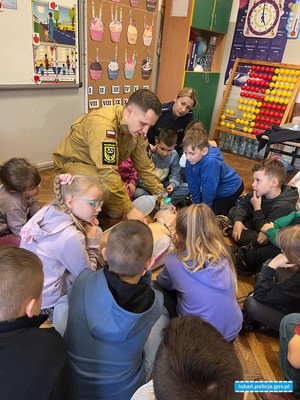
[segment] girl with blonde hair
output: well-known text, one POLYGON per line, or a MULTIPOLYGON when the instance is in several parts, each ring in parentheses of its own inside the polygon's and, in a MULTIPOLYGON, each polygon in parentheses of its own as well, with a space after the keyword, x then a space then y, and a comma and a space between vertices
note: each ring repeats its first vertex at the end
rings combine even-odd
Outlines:
POLYGON ((177 291, 177 312, 178 316, 187 315, 192 315, 200 317, 214 326, 219 330, 227 341, 233 341, 240 331, 242 324, 242 313, 236 299, 236 276, 233 264, 222 234, 218 226, 215 214, 205 203, 184 208, 178 212, 176 220, 176 231, 174 241, 177 250, 166 257, 165 265, 157 278, 158 285, 163 289, 177 291))
POLYGON ((81 175, 62 174, 55 177, 54 190, 56 201, 45 206, 39 211, 27 222, 21 231, 21 247, 26 249, 38 255, 42 262, 45 277, 42 298, 42 312, 51 313, 59 298, 64 295, 76 276, 85 268, 96 270, 100 247, 102 232, 98 225, 97 217, 106 196, 106 191, 96 177, 81 175))

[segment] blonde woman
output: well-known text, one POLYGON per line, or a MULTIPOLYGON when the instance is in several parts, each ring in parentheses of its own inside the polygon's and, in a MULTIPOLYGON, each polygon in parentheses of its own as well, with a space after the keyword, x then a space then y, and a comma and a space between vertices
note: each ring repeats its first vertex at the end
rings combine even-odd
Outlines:
POLYGON ((176 220, 176 229, 175 239, 176 251, 166 256, 165 265, 157 278, 158 285, 163 289, 170 291, 176 291, 177 297, 177 305, 176 309, 179 316, 186 315, 198 316, 216 327, 227 341, 233 341, 240 331, 242 324, 242 313, 236 299, 236 278, 234 266, 213 212, 205 203, 184 208, 178 212, 176 220))
POLYGON ((184 135, 184 131, 186 127, 194 118, 192 109, 197 103, 197 97, 196 92, 193 88, 185 87, 178 92, 173 101, 166 103, 162 104, 162 114, 153 127, 149 129, 147 137, 150 144, 155 146, 155 139, 158 134, 160 130, 165 128, 174 130, 177 134, 177 144, 175 149, 181 157, 182 151, 181 145, 184 135))

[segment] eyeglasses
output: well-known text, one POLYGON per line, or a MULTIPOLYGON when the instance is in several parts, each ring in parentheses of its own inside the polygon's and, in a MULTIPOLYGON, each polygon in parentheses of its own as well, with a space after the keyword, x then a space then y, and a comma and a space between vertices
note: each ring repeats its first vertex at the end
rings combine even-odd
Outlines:
POLYGON ((95 201, 80 197, 74 196, 73 197, 79 200, 85 201, 85 202, 89 203, 92 207, 96 209, 97 208, 99 207, 102 208, 104 201, 102 200, 95 201))

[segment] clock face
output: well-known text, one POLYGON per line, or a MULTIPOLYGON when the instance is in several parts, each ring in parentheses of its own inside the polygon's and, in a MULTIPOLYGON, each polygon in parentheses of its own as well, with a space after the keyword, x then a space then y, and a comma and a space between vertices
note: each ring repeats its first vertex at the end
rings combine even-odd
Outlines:
POLYGON ((275 0, 250 0, 246 20, 244 30, 244 36, 267 37, 271 38, 276 35, 280 19, 283 12, 280 7, 275 0))

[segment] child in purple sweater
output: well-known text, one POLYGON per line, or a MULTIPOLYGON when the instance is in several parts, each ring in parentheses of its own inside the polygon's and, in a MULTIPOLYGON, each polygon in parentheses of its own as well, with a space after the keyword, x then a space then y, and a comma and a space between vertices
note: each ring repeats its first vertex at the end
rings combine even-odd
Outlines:
POLYGON ((160 287, 168 291, 177 291, 177 305, 176 309, 179 316, 186 315, 192 315, 200 317, 217 328, 228 342, 234 340, 240 331, 242 324, 242 313, 236 299, 235 293, 236 289, 236 281, 235 270, 220 230, 218 228, 216 218, 212 210, 205 204, 200 204, 181 209, 177 215, 175 242, 177 251, 168 255, 165 261, 165 265, 157 278, 157 282, 160 287))

